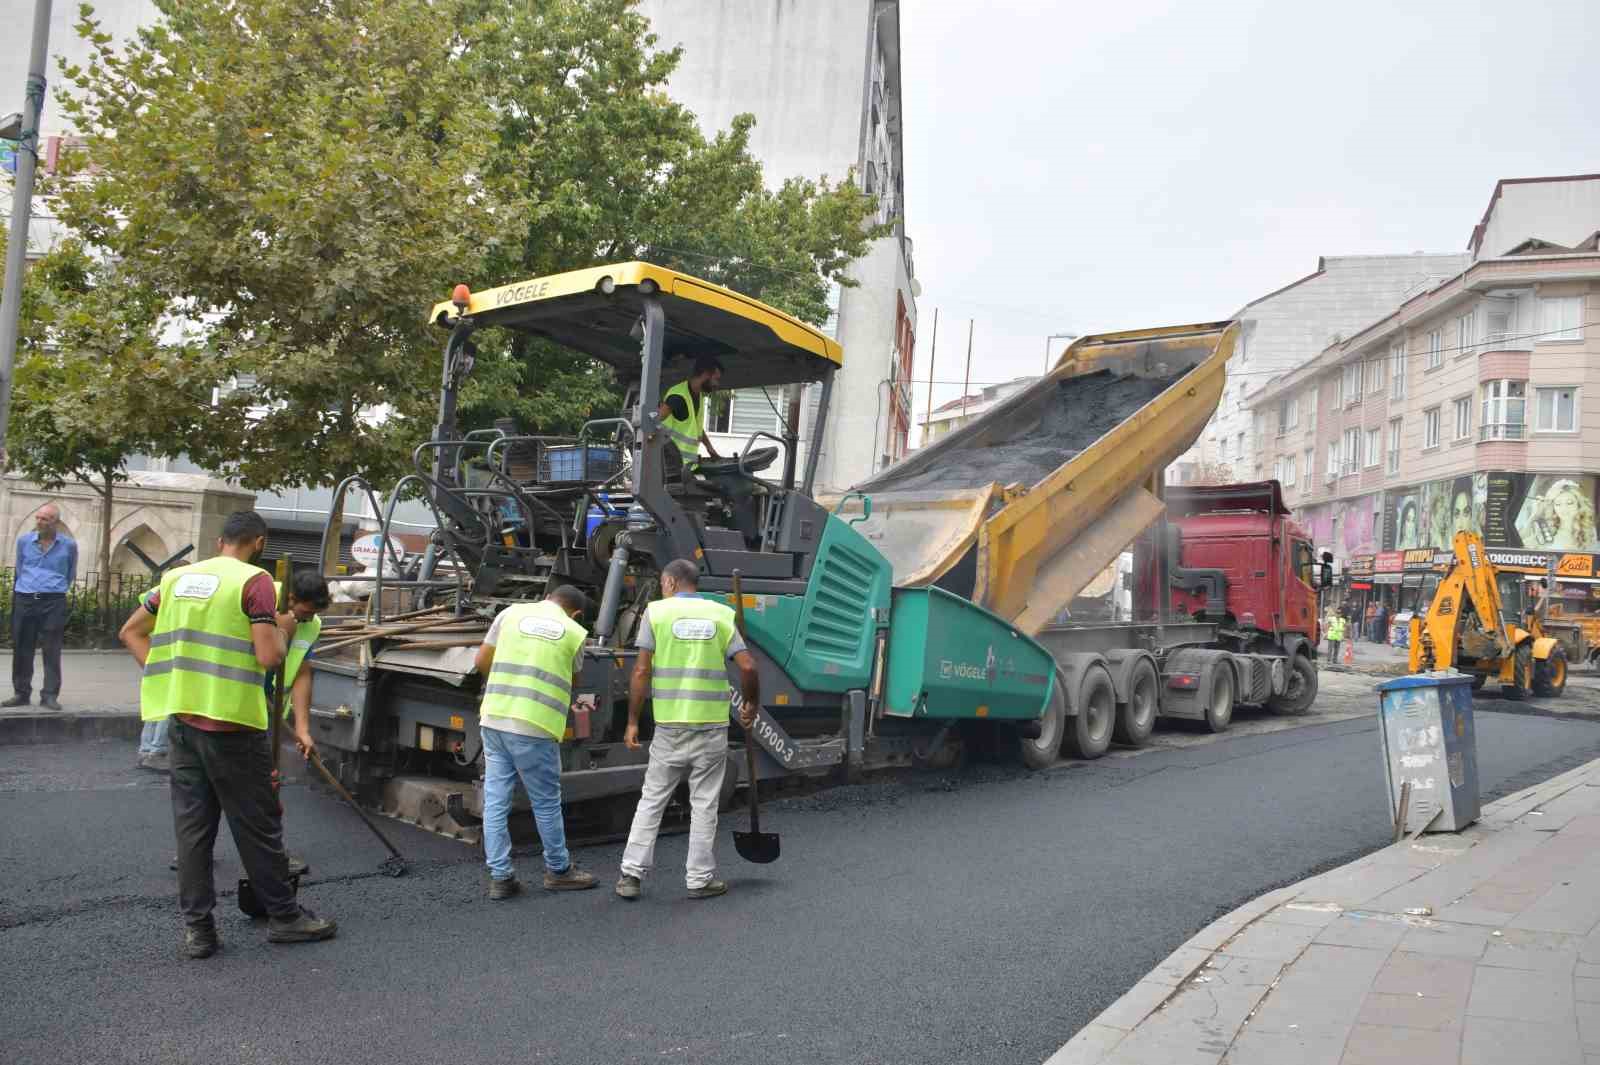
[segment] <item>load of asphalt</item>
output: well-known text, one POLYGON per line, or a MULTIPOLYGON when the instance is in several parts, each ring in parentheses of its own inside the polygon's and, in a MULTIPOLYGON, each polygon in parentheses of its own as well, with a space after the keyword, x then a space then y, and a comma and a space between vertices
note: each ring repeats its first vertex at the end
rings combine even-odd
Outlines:
POLYGON ((966 447, 948 446, 928 467, 899 475, 892 469, 872 481, 870 487, 880 490, 907 491, 945 491, 978 487, 989 483, 1034 485, 1120 424, 1173 384, 1177 377, 1154 378, 1115 374, 1108 369, 1062 379, 1055 384, 1055 397, 1037 406, 1038 416, 1021 419, 987 442, 966 447))

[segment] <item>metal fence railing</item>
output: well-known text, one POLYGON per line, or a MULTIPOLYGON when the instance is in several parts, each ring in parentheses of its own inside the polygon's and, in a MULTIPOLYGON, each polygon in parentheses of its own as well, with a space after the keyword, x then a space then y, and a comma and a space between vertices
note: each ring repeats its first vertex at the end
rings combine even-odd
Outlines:
MULTIPOLYGON (((141 595, 157 585, 158 578, 144 575, 111 574, 106 596, 103 601, 99 573, 86 573, 79 576, 69 588, 65 646, 69 648, 110 648, 118 645, 117 635, 122 625, 139 601, 141 595)), ((14 571, 11 567, 0 568, 0 647, 10 647, 12 643, 12 619, 14 571)))

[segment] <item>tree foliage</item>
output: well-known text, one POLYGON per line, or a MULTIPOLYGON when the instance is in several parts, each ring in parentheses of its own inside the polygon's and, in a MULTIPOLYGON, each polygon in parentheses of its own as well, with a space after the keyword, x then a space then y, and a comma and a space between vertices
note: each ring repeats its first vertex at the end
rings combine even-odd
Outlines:
MULTIPOLYGON (((632 0, 157 0, 161 19, 118 49, 83 7, 79 30, 97 46, 85 67, 68 70, 67 119, 87 137, 87 150, 54 188, 61 215, 92 261, 111 263, 128 298, 205 324, 180 342, 150 332, 128 342, 138 349, 160 340, 184 366, 204 365, 212 381, 253 380, 252 388, 186 410, 199 429, 185 443, 192 458, 259 488, 330 482, 353 471, 382 479, 401 467, 433 423, 443 336, 424 322, 424 310, 462 280, 477 288, 601 262, 644 257, 731 285, 816 323, 826 318, 828 289, 878 232, 867 223, 875 205, 848 180, 792 180, 770 189, 749 149, 749 117, 709 139, 663 89, 680 56, 660 49, 632 0)), ((532 428, 563 430, 614 403, 610 374, 546 345, 488 338, 461 407, 473 419, 512 415, 532 428)))

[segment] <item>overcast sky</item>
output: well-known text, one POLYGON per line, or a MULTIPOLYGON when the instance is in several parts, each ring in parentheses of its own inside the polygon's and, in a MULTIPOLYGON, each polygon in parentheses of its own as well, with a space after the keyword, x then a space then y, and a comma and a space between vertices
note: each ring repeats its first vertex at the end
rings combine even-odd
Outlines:
POLYGON ((1314 270, 1319 255, 1462 251, 1499 178, 1600 171, 1600 0, 1439 0, 1427 3, 1359 0, 1313 6, 1291 0, 1061 2, 994 0, 983 3, 902 3, 906 210, 920 281, 917 377, 926 381, 935 307, 941 310, 937 359, 934 403, 960 396, 968 317, 975 319, 973 380, 994 381, 1041 371, 1046 335, 1185 323, 1226 317, 1241 305, 1314 270))

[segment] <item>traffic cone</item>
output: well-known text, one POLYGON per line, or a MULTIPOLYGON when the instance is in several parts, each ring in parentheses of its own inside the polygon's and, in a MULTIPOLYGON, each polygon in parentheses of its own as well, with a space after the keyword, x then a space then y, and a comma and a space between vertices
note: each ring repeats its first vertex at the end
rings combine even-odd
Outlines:
POLYGON ((1345 665, 1353 665, 1353 649, 1354 639, 1345 641, 1343 652, 1343 661, 1345 665))

